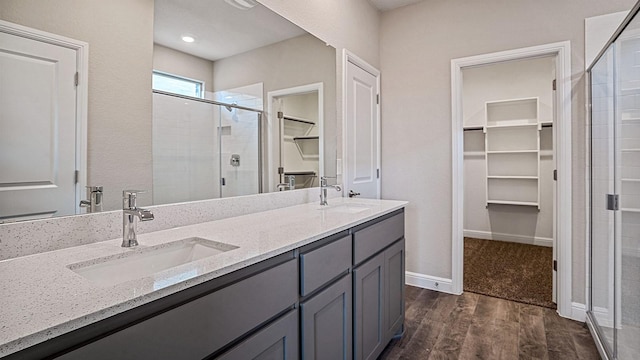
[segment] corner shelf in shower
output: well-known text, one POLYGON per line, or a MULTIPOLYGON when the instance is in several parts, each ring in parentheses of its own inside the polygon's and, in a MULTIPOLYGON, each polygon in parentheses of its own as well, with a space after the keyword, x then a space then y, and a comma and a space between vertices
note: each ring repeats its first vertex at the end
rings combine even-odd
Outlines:
POLYGON ((486 205, 506 205, 529 206, 539 208, 540 200, 540 132, 543 125, 538 119, 538 97, 534 98, 514 99, 485 102, 485 125, 483 129, 485 137, 486 175, 486 205))

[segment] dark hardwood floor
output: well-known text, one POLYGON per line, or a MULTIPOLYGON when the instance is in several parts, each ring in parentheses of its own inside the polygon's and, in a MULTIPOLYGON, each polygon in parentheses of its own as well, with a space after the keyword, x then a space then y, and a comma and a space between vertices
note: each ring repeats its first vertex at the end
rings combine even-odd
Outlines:
POLYGON ((405 293, 405 333, 401 339, 391 341, 379 359, 554 359, 600 359, 597 349, 585 324, 562 318, 554 310, 467 292, 460 296, 453 295, 407 286, 405 293))

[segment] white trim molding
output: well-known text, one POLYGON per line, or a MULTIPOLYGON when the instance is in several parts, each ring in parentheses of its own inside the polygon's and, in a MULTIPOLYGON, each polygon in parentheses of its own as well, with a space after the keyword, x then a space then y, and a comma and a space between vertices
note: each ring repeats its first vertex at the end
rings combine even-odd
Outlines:
POLYGON ((76 214, 81 214, 80 199, 84 198, 86 194, 87 176, 87 140, 88 118, 88 83, 89 43, 27 27, 22 25, 0 20, 0 32, 74 50, 76 53, 76 71, 78 75, 78 82, 76 86, 76 154, 75 165, 78 172, 78 180, 75 187, 76 205, 76 214))
POLYGON ((462 70, 466 68, 508 61, 547 56, 555 57, 557 87, 555 93, 556 108, 555 112, 554 129, 557 134, 555 148, 558 173, 557 192, 555 207, 556 225, 555 234, 558 265, 557 297, 558 313, 565 317, 571 317, 572 313, 571 293, 572 289, 572 228, 571 181, 572 177, 571 150, 572 143, 571 138, 571 46, 569 41, 560 42, 451 60, 452 131, 452 292, 460 295, 463 290, 463 264, 464 210, 463 145, 463 128, 462 93, 463 87, 462 70))
POLYGON ((586 308, 585 304, 573 302, 571 304, 571 312, 569 316, 567 317, 573 320, 581 322, 585 322, 586 320, 586 308))
MULTIPOLYGON (((348 118, 347 109, 347 71, 348 63, 352 63, 360 68, 376 77, 376 85, 380 96, 377 106, 377 117, 376 121, 377 133, 377 169, 381 169, 381 79, 381 72, 376 68, 345 48, 342 50, 342 105, 342 162, 342 167, 341 172, 342 176, 341 183, 347 185, 348 173, 348 162, 346 158, 347 148, 346 123, 348 118)), ((377 180, 377 198, 381 198, 381 181, 382 175, 377 180)), ((343 196, 346 196, 347 192, 343 190, 343 196)))
POLYGON ((541 246, 549 247, 553 247, 553 239, 544 237, 532 237, 516 234, 498 233, 486 231, 481 231, 469 230, 465 229, 463 233, 465 237, 469 237, 478 239, 493 240, 498 241, 513 242, 517 243, 541 246))
POLYGON ((408 285, 431 290, 447 293, 454 294, 452 290, 452 280, 450 279, 433 276, 417 273, 406 271, 405 274, 405 281, 406 285, 408 285))

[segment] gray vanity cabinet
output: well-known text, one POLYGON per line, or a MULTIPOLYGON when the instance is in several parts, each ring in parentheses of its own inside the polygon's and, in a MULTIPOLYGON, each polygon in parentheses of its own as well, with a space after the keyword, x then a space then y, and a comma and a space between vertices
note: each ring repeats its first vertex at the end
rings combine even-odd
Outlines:
POLYGON ((351 359, 352 353, 352 289, 350 272, 352 259, 352 237, 347 231, 340 233, 300 249, 300 293, 301 297, 300 304, 301 353, 303 359, 309 360, 329 359, 327 360, 351 359))
POLYGON ((401 332, 404 321, 404 270, 405 266, 404 239, 404 212, 398 212, 380 221, 375 220, 373 224, 365 224, 354 229, 354 263, 353 278, 354 300, 354 360, 375 359, 379 356, 393 336, 401 332))
POLYGON ((381 253, 353 270, 354 294, 354 360, 376 359, 385 347, 384 338, 386 334, 384 323, 384 303, 385 299, 384 288, 384 277, 385 263, 384 254, 381 253))
POLYGON ((301 323, 302 359, 309 360, 316 360, 325 359, 330 360, 351 359, 352 353, 352 325, 351 276, 347 275, 342 278, 307 301, 301 303, 301 323))
POLYGON ((386 342, 403 330, 405 308, 404 303, 405 273, 405 242, 403 238, 385 250, 384 254, 385 264, 385 290, 384 313, 386 335, 385 336, 386 342))
POLYGON ((290 360, 299 359, 298 318, 298 310, 296 309, 289 312, 288 314, 261 330, 222 355, 214 359, 222 360, 290 360))
POLYGON ((298 277, 297 260, 294 259, 248 277, 208 294, 204 294, 183 304, 141 321, 132 319, 132 324, 77 349, 60 356, 58 360, 143 359, 203 359, 217 352, 262 324, 266 324, 279 314, 295 307, 298 299, 297 283, 298 277))
POLYGON ((404 211, 400 209, 362 224, 244 268, 136 307, 10 355, 7 360, 52 358, 61 360, 198 359, 321 360, 376 359, 391 339, 402 331, 404 320, 404 274, 405 270, 404 211))

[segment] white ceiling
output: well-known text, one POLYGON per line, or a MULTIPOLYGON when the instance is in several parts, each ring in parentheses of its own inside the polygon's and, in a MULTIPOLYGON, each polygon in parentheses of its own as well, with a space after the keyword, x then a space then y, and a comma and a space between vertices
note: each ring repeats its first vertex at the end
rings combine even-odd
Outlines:
POLYGON ((158 44, 213 61, 305 34, 305 31, 260 4, 248 10, 240 10, 228 4, 223 0, 155 0, 154 29, 154 42, 158 44), (185 33, 197 39, 194 43, 186 43, 180 39, 185 33))
POLYGON ((419 2, 424 0, 369 0, 375 7, 382 11, 390 10, 393 9, 407 5, 419 2))

